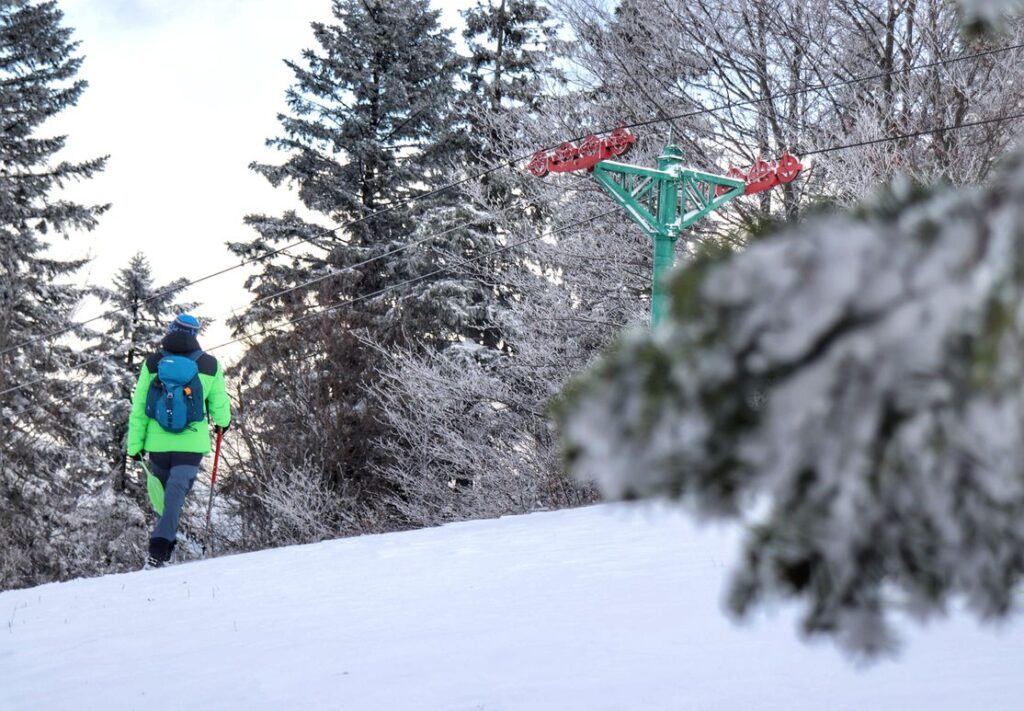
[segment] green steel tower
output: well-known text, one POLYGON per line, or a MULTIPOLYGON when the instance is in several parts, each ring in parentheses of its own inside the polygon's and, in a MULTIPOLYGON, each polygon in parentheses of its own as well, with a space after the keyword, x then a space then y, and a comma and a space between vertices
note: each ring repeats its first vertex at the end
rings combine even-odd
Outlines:
POLYGON ((570 144, 561 144, 550 157, 542 151, 535 154, 527 169, 540 178, 550 172, 564 172, 586 169, 654 243, 651 308, 652 327, 664 319, 667 307, 664 279, 674 263, 675 245, 682 231, 731 200, 742 195, 756 193, 795 179, 803 167, 795 157, 786 153, 776 162, 757 161, 747 174, 733 167, 725 177, 684 167, 682 152, 670 142, 659 155, 657 169, 621 163, 606 158, 625 154, 636 138, 621 128, 602 141, 591 135, 578 149, 570 144))

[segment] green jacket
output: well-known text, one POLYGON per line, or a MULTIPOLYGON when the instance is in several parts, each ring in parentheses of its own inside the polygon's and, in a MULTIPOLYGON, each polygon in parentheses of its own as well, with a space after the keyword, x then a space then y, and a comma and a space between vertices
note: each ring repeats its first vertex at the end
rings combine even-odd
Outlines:
MULTIPOLYGON (((192 422, 183 432, 174 433, 164 430, 156 421, 145 414, 146 400, 150 385, 157 372, 157 364, 164 353, 160 352, 149 356, 142 367, 132 400, 127 441, 127 454, 132 457, 140 452, 185 452, 205 454, 211 451, 210 422, 192 422)), ((230 400, 225 387, 223 371, 220 364, 214 357, 204 353, 197 361, 208 420, 225 429, 231 422, 230 400)), ((199 350, 197 341, 193 337, 178 333, 169 335, 162 344, 168 352, 185 354, 199 350)))

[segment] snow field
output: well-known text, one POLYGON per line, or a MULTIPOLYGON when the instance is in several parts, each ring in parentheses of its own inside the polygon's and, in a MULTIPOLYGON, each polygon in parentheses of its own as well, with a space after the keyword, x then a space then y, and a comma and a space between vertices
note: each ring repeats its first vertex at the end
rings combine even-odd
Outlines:
POLYGON ((785 608, 744 625, 736 625, 721 612, 720 596, 738 537, 728 529, 698 528, 679 511, 662 506, 616 504, 335 541, 196 562, 159 570, 88 579, 0 593, 0 613, 7 623, 0 631, 0 709, 301 709, 481 711, 843 709, 986 709, 1024 709, 1024 640, 1019 623, 992 631, 964 618, 906 630, 902 657, 859 668, 827 644, 807 644, 797 637, 792 610, 785 608))

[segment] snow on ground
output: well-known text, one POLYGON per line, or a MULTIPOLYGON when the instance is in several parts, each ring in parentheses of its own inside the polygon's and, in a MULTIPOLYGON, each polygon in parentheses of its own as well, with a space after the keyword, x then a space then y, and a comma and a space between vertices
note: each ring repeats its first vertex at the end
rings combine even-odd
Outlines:
POLYGON ((926 710, 1024 708, 1024 637, 1020 623, 989 631, 966 617, 906 631, 903 656, 865 668, 854 667, 829 644, 806 644, 796 636, 793 610, 786 609, 739 627, 721 613, 720 596, 737 538, 727 530, 696 528, 685 516, 668 507, 616 504, 335 541, 191 563, 160 570, 86 579, 0 594, 0 696, 0 709, 306 709, 451 711, 572 710, 926 710))

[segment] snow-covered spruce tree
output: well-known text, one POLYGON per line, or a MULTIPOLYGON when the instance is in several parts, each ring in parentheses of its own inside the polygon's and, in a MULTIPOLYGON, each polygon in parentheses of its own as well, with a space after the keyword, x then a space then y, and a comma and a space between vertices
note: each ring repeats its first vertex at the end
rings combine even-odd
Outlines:
POLYGON ((1024 157, 1016 155, 986 189, 921 191, 904 182, 851 215, 816 218, 759 242, 729 259, 701 259, 680 272, 673 283, 673 316, 664 327, 626 338, 568 391, 561 406, 561 424, 572 469, 596 481, 610 498, 663 495, 680 498, 703 516, 742 520, 747 530, 744 555, 731 583, 730 606, 742 615, 771 598, 794 598, 803 603, 802 630, 832 636, 847 650, 874 655, 895 644, 890 617, 901 612, 920 618, 941 614, 960 600, 982 619, 1009 615, 1024 569, 1024 335, 1024 157))
POLYGON ((87 179, 104 167, 105 158, 77 163, 56 160, 66 141, 64 136, 40 136, 44 122, 77 102, 87 84, 76 78, 81 62, 56 2, 0 0, 0 588, 28 585, 59 578, 69 572, 65 552, 75 542, 66 540, 60 531, 70 513, 66 507, 83 477, 102 473, 92 471, 96 443, 92 438, 93 398, 79 385, 73 367, 78 359, 72 349, 49 336, 67 330, 82 291, 68 282, 83 262, 58 260, 46 255, 46 236, 68 236, 74 230, 91 229, 106 206, 85 206, 57 197, 58 188, 72 181, 87 179))
POLYGON ((491 170, 512 158, 516 143, 505 139, 540 102, 547 82, 558 76, 547 50, 554 42, 555 30, 547 10, 531 0, 483 0, 462 14, 467 25, 462 33, 471 54, 460 63, 462 82, 451 110, 451 135, 438 135, 435 150, 446 159, 451 182, 475 173, 485 173, 477 180, 469 180, 461 190, 445 191, 418 213, 416 238, 428 240, 414 260, 421 274, 440 269, 447 270, 425 286, 419 300, 446 305, 438 311, 444 319, 442 328, 425 334, 428 340, 420 343, 441 351, 457 338, 468 339, 494 351, 507 347, 495 316, 515 298, 504 275, 522 266, 523 251, 511 248, 501 226, 538 218, 535 184, 517 171, 491 170))
POLYGON ((434 333, 429 345, 440 351, 457 338, 467 339, 494 351, 507 348, 495 316, 516 297, 504 276, 522 266, 523 251, 511 248, 501 226, 538 218, 535 186, 518 171, 491 170, 512 157, 515 143, 504 139, 540 102, 547 83, 557 75, 547 50, 555 41, 549 12, 531 0, 482 0, 462 14, 466 24, 463 35, 470 53, 461 64, 461 84, 452 110, 454 136, 443 144, 451 181, 475 173, 486 173, 478 180, 473 180, 460 191, 445 191, 422 214, 417 228, 420 235, 435 235, 419 258, 432 270, 461 265, 436 278, 427 300, 451 304, 443 313, 448 317, 439 339, 434 333))
MULTIPOLYGON (((590 500, 592 492, 565 478, 552 451, 544 403, 560 384, 546 381, 539 366, 521 367, 527 335, 537 324, 520 318, 521 306, 532 292, 555 288, 551 273, 540 274, 536 246, 513 246, 550 226, 549 206, 562 195, 522 172, 501 170, 470 183, 454 202, 429 210, 420 230, 449 230, 447 265, 472 258, 452 276, 459 281, 471 276, 477 286, 460 323, 451 325, 459 340, 403 351, 382 351, 381 379, 373 386, 387 430, 386 445, 392 455, 379 464, 381 476, 394 484, 389 508, 397 524, 423 525, 568 505, 590 500), (471 220, 474 224, 459 228, 458 223, 471 220), (534 372, 538 378, 521 377, 534 372)), ((556 28, 546 7, 524 0, 483 1, 463 13, 467 25, 463 34, 469 49, 458 106, 466 136, 460 164, 463 173, 481 172, 524 152, 525 127, 561 76, 555 68, 556 28)), ((539 357, 547 363, 559 349, 553 347, 539 357)))
MULTIPOLYGON (((291 186, 313 217, 252 215, 246 219, 259 235, 250 242, 229 245, 241 257, 267 257, 260 272, 247 282, 257 300, 233 325, 239 334, 259 331, 276 322, 305 315, 315 308, 355 300, 355 304, 304 320, 251 343, 235 375, 243 381, 240 428, 251 427, 260 447, 247 458, 261 457, 260 471, 289 472, 300 468, 326 483, 342 502, 359 510, 380 492, 369 465, 383 453, 375 442, 381 431, 374 405, 365 392, 380 358, 374 348, 448 338, 452 324, 459 321, 461 286, 431 278, 409 282, 432 272, 439 257, 429 249, 395 250, 413 240, 416 205, 407 202, 451 178, 446 164, 451 111, 458 60, 451 42, 426 0, 334 0, 332 24, 312 24, 317 47, 304 52, 301 62, 288 62, 296 77, 287 94, 289 112, 280 116, 283 134, 268 143, 288 155, 282 165, 257 164, 252 167, 276 186, 291 186), (297 238, 308 238, 312 247, 270 257, 268 253, 297 238), (335 271, 330 277, 279 297, 272 293, 335 271)), ((255 475, 237 479, 256 489, 236 493, 258 503, 260 482, 255 475)), ((259 517, 259 506, 247 510, 259 517)))
POLYGON ((462 12, 465 25, 462 35, 470 51, 462 74, 466 85, 461 95, 465 123, 470 127, 466 137, 475 145, 472 150, 478 163, 489 164, 508 157, 507 130, 499 135, 493 122, 493 115, 510 113, 525 114, 537 109, 550 88, 548 83, 561 77, 552 65, 558 45, 557 30, 549 9, 533 0, 478 0, 477 5, 462 12))

